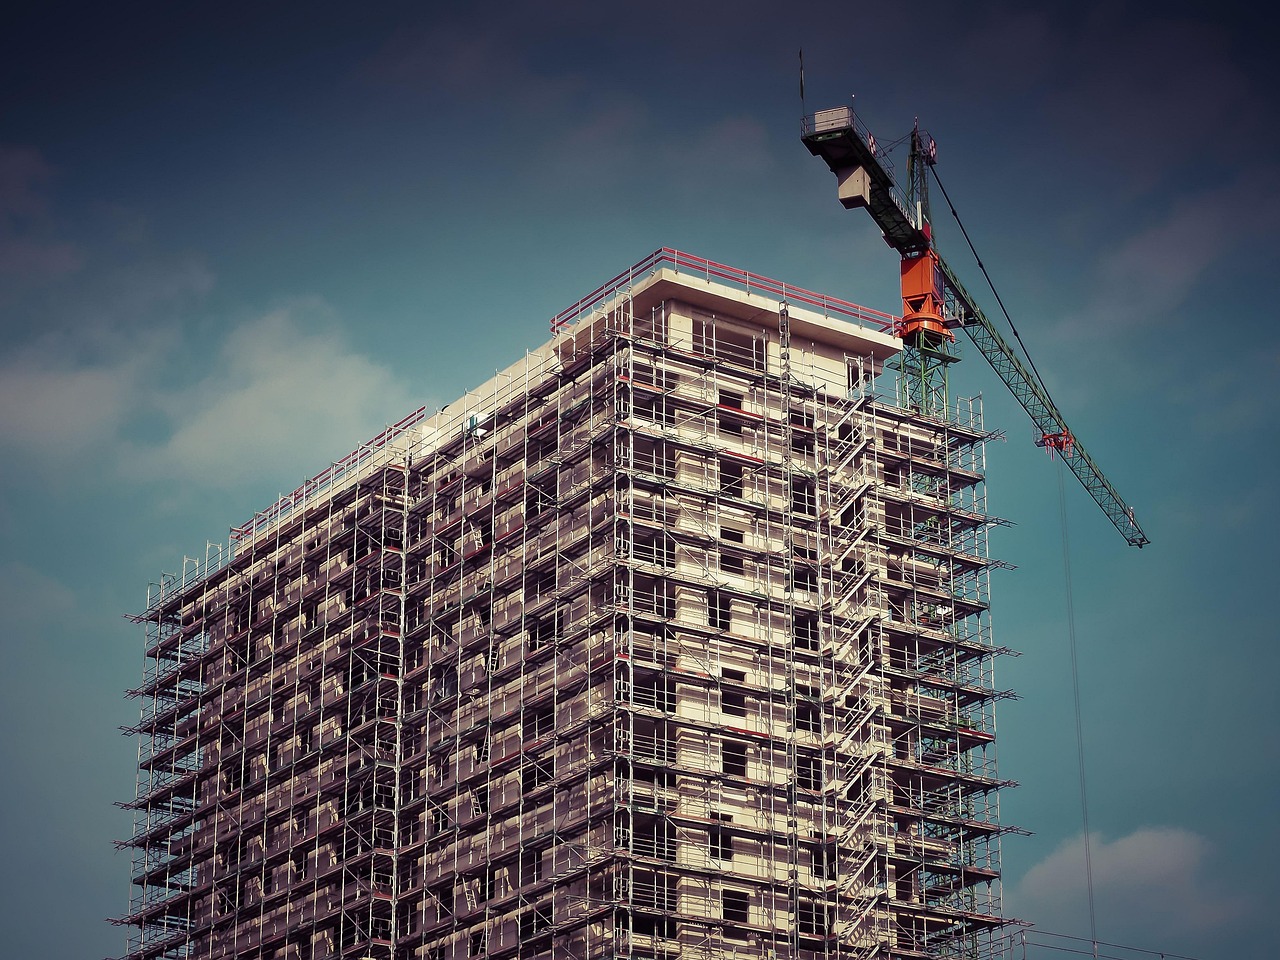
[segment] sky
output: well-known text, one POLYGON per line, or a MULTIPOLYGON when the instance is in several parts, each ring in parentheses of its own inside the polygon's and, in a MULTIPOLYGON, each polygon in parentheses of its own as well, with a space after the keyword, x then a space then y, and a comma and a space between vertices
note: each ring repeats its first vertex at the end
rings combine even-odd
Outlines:
MULTIPOLYGON (((865 213, 840 208, 829 171, 799 143, 798 49, 804 47, 807 110, 851 103, 884 145, 908 133, 916 117, 939 144, 938 172, 1067 421, 1136 512, 1152 545, 1129 548, 1070 476, 1033 444, 1032 425, 972 347, 951 374, 954 394, 983 396, 988 428, 989 507, 1013 523, 992 533, 993 551, 1016 568, 994 575, 996 640, 1022 654, 1000 660, 999 738, 1004 820, 1032 832, 1003 841, 1006 914, 1061 934, 1089 937, 1069 636, 1076 635, 1097 936, 1104 941, 1212 960, 1274 957, 1271 914, 1280 897, 1280 726, 1276 575, 1280 328, 1276 323, 1277 119, 1273 31, 1233 3, 913 3, 564 4, 67 4, 54 1, 8 11, 0 38, 0 457, 0 832, 0 920, 10 955, 93 959, 122 953, 125 932, 104 922, 127 909, 129 861, 111 842, 128 835, 136 748, 117 728, 135 720, 144 636, 125 616, 146 607, 147 585, 366 439, 420 405, 443 405, 546 339, 548 318, 662 245, 896 313, 897 261, 865 213)), ((943 203, 934 203, 939 250, 993 316, 994 302, 943 203)))

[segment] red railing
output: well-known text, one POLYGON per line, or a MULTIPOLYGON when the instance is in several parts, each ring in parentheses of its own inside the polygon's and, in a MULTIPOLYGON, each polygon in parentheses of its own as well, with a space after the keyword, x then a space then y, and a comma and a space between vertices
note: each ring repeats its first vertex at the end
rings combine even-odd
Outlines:
POLYGON ((594 308, 634 283, 637 279, 664 266, 701 276, 708 281, 715 279, 747 292, 766 294, 788 302, 814 308, 824 315, 847 319, 883 332, 892 333, 896 319, 893 315, 837 298, 811 291, 687 253, 664 247, 654 252, 630 268, 599 287, 551 319, 550 328, 553 333, 560 333, 594 308))

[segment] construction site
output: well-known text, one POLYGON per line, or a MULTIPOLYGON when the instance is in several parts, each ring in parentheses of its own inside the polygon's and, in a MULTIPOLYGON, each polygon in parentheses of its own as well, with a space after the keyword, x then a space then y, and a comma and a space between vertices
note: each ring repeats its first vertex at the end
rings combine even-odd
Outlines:
POLYGON ((432 417, 421 410, 234 533, 231 549, 158 584, 140 621, 149 631, 135 816, 131 959, 188 958, 724 957, 976 956, 1000 917, 992 662, 999 652, 990 635, 981 409, 962 400, 943 417, 905 410, 875 388, 900 353, 887 316, 663 249, 557 319, 554 339, 432 417))
POLYGON ((903 257, 901 318, 663 247, 552 318, 550 340, 438 412, 419 409, 231 533, 231 541, 152 586, 144 613, 147 674, 131 695, 141 702, 134 820, 127 960, 208 958, 446 960, 477 957, 792 960, 1003 956, 999 811, 993 662, 1003 653, 990 628, 988 531, 1000 521, 987 511, 982 403, 950 395, 953 329, 963 327, 1131 544, 1147 540, 1044 394, 932 249, 920 164, 932 151, 914 134, 910 196, 900 194, 868 134, 846 108, 807 118, 803 142, 831 165, 845 207, 866 207, 903 257))

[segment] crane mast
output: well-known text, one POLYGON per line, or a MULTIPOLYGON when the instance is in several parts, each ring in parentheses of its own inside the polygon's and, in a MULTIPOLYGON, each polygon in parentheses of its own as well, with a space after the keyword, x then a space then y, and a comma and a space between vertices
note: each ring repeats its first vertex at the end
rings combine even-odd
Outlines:
POLYGON ((903 314, 896 331, 904 347, 892 363, 898 372, 899 403, 929 415, 945 417, 948 409, 948 367, 959 358, 954 349, 955 329, 962 329, 1033 420, 1040 435, 1038 444, 1057 452, 1129 544, 1141 547, 1149 542, 1127 505, 1068 426, 1047 391, 980 308, 935 249, 928 205, 927 174, 935 159, 934 143, 916 128, 912 130, 906 194, 900 188, 875 139, 848 106, 816 112, 803 120, 802 141, 813 155, 822 157, 837 178, 837 195, 845 209, 866 208, 883 233, 887 243, 900 254, 903 314))

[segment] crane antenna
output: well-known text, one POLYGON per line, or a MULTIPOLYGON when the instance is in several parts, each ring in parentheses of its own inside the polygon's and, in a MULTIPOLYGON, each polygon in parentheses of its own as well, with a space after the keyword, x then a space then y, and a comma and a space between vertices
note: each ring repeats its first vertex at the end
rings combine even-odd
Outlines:
POLYGON ((803 49, 799 47, 799 92, 802 109, 802 117, 806 115, 805 102, 805 83, 803 53, 803 49))

